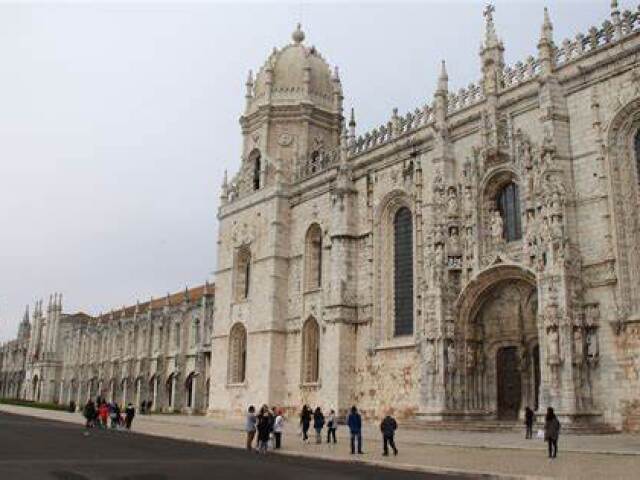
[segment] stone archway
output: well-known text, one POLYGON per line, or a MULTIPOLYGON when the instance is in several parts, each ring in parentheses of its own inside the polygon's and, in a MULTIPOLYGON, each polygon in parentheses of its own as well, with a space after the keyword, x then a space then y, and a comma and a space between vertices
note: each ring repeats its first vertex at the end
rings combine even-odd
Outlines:
POLYGON ((536 407, 540 388, 540 373, 538 348, 537 291, 534 273, 516 266, 504 264, 492 267, 479 275, 469 284, 459 299, 459 327, 455 342, 463 346, 464 365, 458 379, 463 399, 463 408, 468 412, 494 418, 513 420, 522 416, 525 406, 536 407))

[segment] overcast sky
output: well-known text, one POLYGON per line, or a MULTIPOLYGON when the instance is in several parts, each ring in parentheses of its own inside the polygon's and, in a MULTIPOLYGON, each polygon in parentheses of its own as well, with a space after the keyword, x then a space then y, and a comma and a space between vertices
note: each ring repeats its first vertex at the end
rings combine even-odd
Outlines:
MULTIPOLYGON (((383 123, 396 105, 402 113, 431 101, 440 61, 446 58, 452 90, 479 79, 478 51, 483 24, 483 1, 352 4, 346 2, 305 4, 130 3, 0 4, 0 340, 12 339, 26 304, 62 291, 66 312, 81 310, 93 314, 205 282, 215 267, 218 195, 223 171, 237 169, 241 142, 238 120, 244 104, 244 83, 248 69, 259 69, 273 47, 288 43, 296 22, 302 21, 308 44, 314 44, 329 62, 340 67, 347 108, 355 105, 359 132, 383 123)), ((549 6, 557 42, 602 22, 609 14, 609 0, 526 2, 497 0, 495 18, 509 64, 535 53, 545 3, 549 6)), ((623 0, 622 5, 631 8, 634 2, 623 0)))

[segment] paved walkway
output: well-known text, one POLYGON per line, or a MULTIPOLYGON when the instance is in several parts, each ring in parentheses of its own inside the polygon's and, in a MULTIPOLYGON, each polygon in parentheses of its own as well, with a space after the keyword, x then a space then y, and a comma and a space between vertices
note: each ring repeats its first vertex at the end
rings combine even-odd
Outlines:
MULTIPOLYGON (((338 430, 338 445, 303 444, 298 436, 296 421, 291 421, 283 435, 284 448, 282 453, 348 461, 360 461, 392 467, 437 472, 468 473, 477 476, 484 474, 504 477, 588 479, 637 479, 640 475, 640 436, 619 434, 599 436, 569 435, 560 436, 559 457, 551 462, 546 457, 546 444, 539 440, 526 440, 516 433, 483 433, 415 430, 403 429, 398 432, 397 443, 400 453, 398 457, 382 457, 379 436, 375 425, 366 425, 364 431, 364 456, 353 457, 349 453, 347 431, 343 425, 338 430)), ((242 448, 244 441, 241 420, 221 420, 198 416, 166 415, 138 416, 134 422, 134 430, 140 433, 242 448)), ((83 423, 82 415, 0 404, 0 409, 7 412, 78 423, 83 423)))

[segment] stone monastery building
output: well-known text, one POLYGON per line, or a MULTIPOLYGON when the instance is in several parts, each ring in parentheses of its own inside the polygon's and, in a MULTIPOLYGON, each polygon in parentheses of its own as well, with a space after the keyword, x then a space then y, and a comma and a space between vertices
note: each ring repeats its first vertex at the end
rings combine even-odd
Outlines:
POLYGON ((479 55, 479 80, 452 94, 443 62, 433 100, 402 116, 395 110, 388 122, 358 136, 353 112, 345 119, 340 78, 297 27, 289 44, 273 51, 256 75, 249 74, 241 123, 243 148, 239 172, 222 184, 219 213, 218 264, 214 288, 207 285, 94 318, 83 314, 63 315, 60 297, 53 297, 45 315, 39 302, 31 325, 25 316, 18 339, 3 346, 1 387, 3 395, 62 402, 100 393, 120 401, 153 400, 155 409, 207 412, 212 415, 239 414, 250 404, 269 403, 294 410, 304 403, 345 411, 355 403, 370 417, 392 408, 398 417, 424 420, 517 419, 528 404, 540 413, 552 405, 564 421, 577 427, 605 425, 632 430, 640 426, 640 11, 621 11, 613 0, 609 19, 572 39, 556 42, 548 12, 543 13, 536 55, 507 67, 490 6, 484 12, 486 27, 479 55))

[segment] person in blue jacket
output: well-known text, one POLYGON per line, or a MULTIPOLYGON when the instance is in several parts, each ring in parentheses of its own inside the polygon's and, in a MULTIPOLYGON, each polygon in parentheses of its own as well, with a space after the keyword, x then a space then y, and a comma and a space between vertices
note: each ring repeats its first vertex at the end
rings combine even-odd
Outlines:
POLYGON ((347 424, 349 428, 350 432, 350 436, 351 454, 355 454, 355 444, 357 439, 357 454, 363 454, 362 447, 362 420, 360 415, 357 410, 356 406, 352 406, 351 411, 347 418, 347 424))

